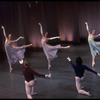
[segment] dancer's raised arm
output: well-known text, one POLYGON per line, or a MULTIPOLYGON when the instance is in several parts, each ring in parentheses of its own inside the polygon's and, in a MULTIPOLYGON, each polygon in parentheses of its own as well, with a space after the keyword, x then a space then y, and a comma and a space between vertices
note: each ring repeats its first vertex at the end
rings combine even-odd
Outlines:
POLYGON ((7 38, 4 26, 1 25, 1 28, 3 29, 3 33, 6 40, 7 38))
POLYGON ((40 30, 42 37, 43 35, 43 29, 41 23, 37 23, 40 25, 40 30))
POLYGON ((89 27, 88 28, 88 24, 89 23, 85 22, 87 31, 88 31, 88 34, 90 34, 89 27))

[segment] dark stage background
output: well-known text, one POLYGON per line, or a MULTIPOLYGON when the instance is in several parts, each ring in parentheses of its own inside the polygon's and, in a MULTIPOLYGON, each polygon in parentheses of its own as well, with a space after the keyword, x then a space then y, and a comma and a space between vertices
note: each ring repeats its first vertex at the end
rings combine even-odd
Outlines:
MULTIPOLYGON (((41 48, 41 44, 40 42, 41 38, 40 29, 38 23, 40 22, 42 23, 44 34, 47 30, 49 32, 48 37, 56 36, 60 35, 61 37, 61 39, 60 40, 65 42, 66 43, 70 42, 73 43, 78 43, 87 42, 87 38, 88 34, 86 30, 85 23, 86 20, 88 22, 90 31, 91 31, 94 29, 96 30, 96 34, 99 34, 100 30, 100 1, 0 1, 0 25, 4 25, 6 32, 7 36, 8 34, 12 34, 12 39, 15 39, 19 37, 20 36, 24 36, 25 39, 18 42, 18 45, 20 45, 32 43, 34 45, 30 48, 41 48)), ((0 29, 0 57, 5 54, 4 45, 4 37, 2 31, 2 29, 0 29)), ((52 45, 54 43, 53 41, 52 45)))

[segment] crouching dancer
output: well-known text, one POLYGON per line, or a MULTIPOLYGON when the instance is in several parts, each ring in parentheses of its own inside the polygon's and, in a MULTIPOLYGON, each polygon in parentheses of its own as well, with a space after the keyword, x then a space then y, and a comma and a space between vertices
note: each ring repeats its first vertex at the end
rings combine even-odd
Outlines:
POLYGON ((36 79, 35 80, 34 75, 40 76, 46 78, 44 77, 48 77, 51 78, 51 74, 47 75, 48 74, 42 74, 38 73, 32 69, 30 67, 30 62, 27 60, 20 60, 19 62, 21 65, 21 69, 23 73, 25 80, 25 86, 26 94, 28 99, 32 99, 32 95, 38 94, 34 92, 34 87, 36 79))
POLYGON ((82 89, 81 84, 81 83, 84 79, 85 78, 84 75, 85 70, 89 71, 99 76, 100 76, 100 73, 98 73, 85 65, 82 64, 82 60, 81 57, 77 57, 76 60, 76 65, 71 61, 70 57, 67 57, 67 58, 75 72, 75 76, 76 86, 78 93, 83 94, 90 96, 92 95, 88 92, 82 89))

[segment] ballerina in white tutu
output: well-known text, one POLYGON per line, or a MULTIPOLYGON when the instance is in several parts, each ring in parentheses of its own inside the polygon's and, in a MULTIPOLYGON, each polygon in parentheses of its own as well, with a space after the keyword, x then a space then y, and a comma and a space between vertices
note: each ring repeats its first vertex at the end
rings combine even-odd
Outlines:
POLYGON ((40 27, 40 31, 42 36, 41 42, 43 49, 44 52, 48 61, 48 70, 50 70, 51 66, 51 60, 52 60, 57 57, 57 53, 58 49, 66 48, 64 49, 70 48, 70 46, 66 46, 64 47, 59 44, 54 46, 52 46, 48 44, 47 43, 48 40, 56 39, 57 38, 61 38, 59 36, 48 38, 47 37, 48 32, 47 31, 44 35, 43 32, 43 31, 41 23, 39 23, 40 27))
POLYGON ((17 62, 19 60, 25 59, 24 58, 25 48, 28 47, 32 46, 32 44, 20 46, 21 47, 17 46, 11 44, 14 43, 18 41, 19 39, 23 39, 25 37, 20 36, 19 38, 15 40, 11 40, 12 35, 11 34, 7 35, 9 36, 7 37, 4 26, 1 26, 1 27, 3 30, 3 34, 5 38, 5 49, 8 61, 9 64, 10 74, 12 70, 13 70, 12 65, 13 64, 17 62))

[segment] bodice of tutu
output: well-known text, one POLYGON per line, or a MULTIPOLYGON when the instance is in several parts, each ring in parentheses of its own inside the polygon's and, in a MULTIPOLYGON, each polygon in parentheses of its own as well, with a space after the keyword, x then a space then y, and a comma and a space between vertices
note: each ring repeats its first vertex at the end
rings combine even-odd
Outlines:
POLYGON ((88 36, 88 42, 93 42, 94 44, 94 37, 88 36))
POLYGON ((5 42, 5 47, 6 51, 8 48, 10 52, 11 49, 13 47, 11 46, 11 42, 5 42))
POLYGON ((46 39, 42 39, 41 42, 43 44, 47 42, 47 40, 46 39))

